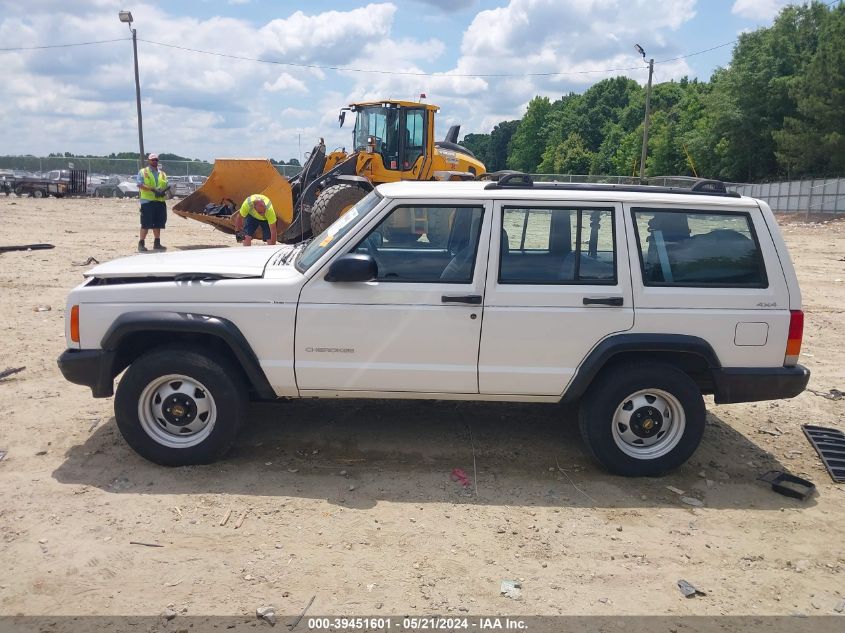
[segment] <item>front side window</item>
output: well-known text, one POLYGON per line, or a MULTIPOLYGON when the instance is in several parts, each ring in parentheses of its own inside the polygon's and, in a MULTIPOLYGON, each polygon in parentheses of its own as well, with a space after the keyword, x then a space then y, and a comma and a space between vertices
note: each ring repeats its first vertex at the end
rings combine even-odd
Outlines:
POLYGON ((643 281, 646 286, 737 287, 765 288, 768 284, 759 245, 748 214, 740 213, 634 208, 632 212, 637 235, 643 281))
POLYGON ((319 235, 313 238, 296 258, 295 266, 299 272, 304 272, 312 265, 333 245, 369 214, 384 198, 375 189, 367 195, 342 215, 319 235))
POLYGON ((444 283, 472 283, 484 208, 478 206, 430 206, 422 207, 402 205, 392 210, 356 247, 353 252, 371 255, 378 266, 377 280, 389 282, 444 283))
POLYGON ((613 214, 612 209, 590 209, 523 207, 505 207, 503 210, 499 273, 499 284, 616 284, 613 214))

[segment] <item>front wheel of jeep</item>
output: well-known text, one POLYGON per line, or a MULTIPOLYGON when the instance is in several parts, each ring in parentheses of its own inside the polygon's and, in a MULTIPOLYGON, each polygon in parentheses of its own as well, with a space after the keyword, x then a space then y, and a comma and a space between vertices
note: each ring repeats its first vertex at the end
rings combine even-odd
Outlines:
POLYGON ((189 348, 161 348, 147 353, 135 360, 126 371, 118 386, 115 399, 115 416, 117 425, 126 442, 144 458, 161 465, 176 466, 211 463, 223 457, 233 443, 246 417, 247 391, 238 369, 223 357, 189 348))
POLYGON ((584 442, 594 457, 610 472, 626 476, 655 476, 679 467, 695 452, 703 436, 706 414, 703 398, 697 385, 686 373, 672 365, 653 360, 621 364, 602 372, 590 387, 579 408, 579 425, 584 442))

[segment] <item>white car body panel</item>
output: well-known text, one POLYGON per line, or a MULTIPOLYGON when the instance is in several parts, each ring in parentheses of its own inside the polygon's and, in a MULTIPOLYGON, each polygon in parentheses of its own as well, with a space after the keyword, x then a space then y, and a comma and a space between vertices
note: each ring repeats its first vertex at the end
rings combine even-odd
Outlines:
MULTIPOLYGON (((630 329, 634 322, 631 282, 626 270, 627 250, 621 205, 603 204, 595 205, 602 209, 613 208, 616 235, 617 283, 613 285, 569 284, 501 284, 498 280, 501 245, 499 240, 494 240, 490 250, 485 301, 483 331, 479 361, 479 381, 481 394, 561 395, 577 369, 579 363, 596 344, 607 335, 630 329), (582 304, 585 297, 622 297, 623 307, 582 304)), ((555 207, 589 209, 593 205, 563 200, 544 204, 543 207, 555 207)), ((497 202, 492 235, 501 235, 503 203, 497 202)), ((531 201, 514 201, 509 203, 530 205, 531 201)))
MULTIPOLYGON (((482 319, 482 305, 443 304, 442 296, 483 295, 491 219, 492 203, 475 200, 462 203, 485 207, 473 280, 470 284, 385 282, 347 283, 328 282, 324 279, 327 268, 320 270, 305 286, 300 297, 296 343, 296 371, 299 388, 305 390, 428 392, 478 394, 477 362, 482 319)), ((368 230, 392 210, 392 205, 375 212, 365 229, 357 232, 358 239, 347 242, 338 252, 345 253, 352 249, 368 230)))
POLYGON ((142 311, 162 311, 216 316, 232 321, 244 335, 278 397, 365 397, 543 402, 558 401, 592 348, 613 333, 681 334, 701 337, 713 347, 723 367, 782 367, 791 310, 801 309, 801 296, 795 272, 769 206, 751 199, 657 193, 560 190, 514 188, 483 192, 484 182, 429 183, 407 182, 379 186, 385 198, 353 231, 339 239, 303 274, 282 259, 291 252, 291 246, 237 247, 133 256, 101 264, 85 273, 88 280, 69 294, 68 306, 80 305, 80 342, 71 342, 67 319, 68 348, 98 349, 107 330, 122 313, 142 311), (384 282, 341 283, 324 280, 331 261, 350 250, 397 204, 429 206, 436 202, 485 207, 472 283, 388 283, 384 282), (632 206, 742 212, 750 215, 766 267, 768 288, 696 288, 644 286, 631 213, 632 206), (503 206, 515 204, 614 209, 617 278, 615 285, 557 285, 499 284, 498 275, 503 206), (482 295, 482 305, 443 304, 443 295, 482 295), (622 297, 622 306, 583 306, 583 298, 622 297), (193 274, 222 278, 178 281, 173 277, 193 274))

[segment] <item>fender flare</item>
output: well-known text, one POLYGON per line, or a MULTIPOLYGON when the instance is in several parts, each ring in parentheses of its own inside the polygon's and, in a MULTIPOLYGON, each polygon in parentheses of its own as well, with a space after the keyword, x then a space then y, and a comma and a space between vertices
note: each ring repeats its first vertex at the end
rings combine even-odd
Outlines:
MULTIPOLYGON (((260 365, 257 357, 246 339, 236 325, 227 319, 209 315, 192 313, 161 311, 140 311, 124 313, 116 319, 102 338, 101 349, 117 353, 121 344, 128 336, 140 332, 165 332, 201 334, 211 335, 219 339, 227 346, 243 369, 251 385, 259 397, 264 400, 276 400, 277 396, 260 365)), ((122 369, 118 368, 115 375, 122 369)))
POLYGON ((561 402, 566 403, 573 402, 583 395, 600 371, 616 356, 623 353, 638 352, 671 352, 687 354, 701 358, 705 361, 709 370, 719 370, 722 366, 710 343, 699 337, 686 335, 654 334, 645 333, 641 334, 624 333, 608 337, 597 344, 578 367, 574 376, 564 391, 561 402))
POLYGON ((363 189, 368 192, 374 189, 372 182, 365 177, 357 175, 339 175, 333 177, 332 180, 337 181, 338 184, 351 184, 363 189))

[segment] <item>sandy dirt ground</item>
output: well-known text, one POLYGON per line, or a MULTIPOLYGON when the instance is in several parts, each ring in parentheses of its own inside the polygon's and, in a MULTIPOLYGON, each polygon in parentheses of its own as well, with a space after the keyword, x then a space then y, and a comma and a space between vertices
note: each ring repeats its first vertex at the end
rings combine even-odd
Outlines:
MULTIPOLYGON (((835 401, 807 392, 790 401, 718 406, 708 399, 708 423, 702 446, 685 467, 660 479, 626 479, 607 475, 589 460, 579 439, 573 410, 561 406, 377 401, 314 401, 253 405, 250 423, 227 460, 212 466, 169 469, 149 464, 129 450, 115 427, 111 399, 93 400, 88 389, 64 382, 55 360, 64 349, 65 296, 82 278, 89 256, 101 261, 133 253, 137 242, 137 201, 21 199, 0 197, 1 245, 50 241, 55 250, 0 253, 0 368, 23 366, 27 369, 0 382, 0 498, 0 614, 160 614, 169 607, 181 615, 255 615, 255 608, 272 603, 280 614, 298 615, 313 595, 312 614, 730 614, 833 615, 845 596, 845 486, 834 484, 800 430, 802 422, 845 428, 845 400, 835 401), (769 469, 783 469, 816 482, 819 495, 804 503, 777 495, 754 479, 769 469), (685 578, 708 595, 685 600, 675 584, 685 578), (499 595, 502 579, 522 582, 519 600, 499 595), (449 477, 454 468, 462 468, 474 482, 467 491, 449 477), (668 485, 702 501, 703 507, 688 507, 668 485)), ((802 360, 813 372, 810 387, 821 394, 845 387, 845 221, 811 225, 784 220, 783 228, 802 285, 807 322, 802 360)), ((232 239, 203 225, 172 216, 163 240, 172 250, 233 245, 232 239)))

